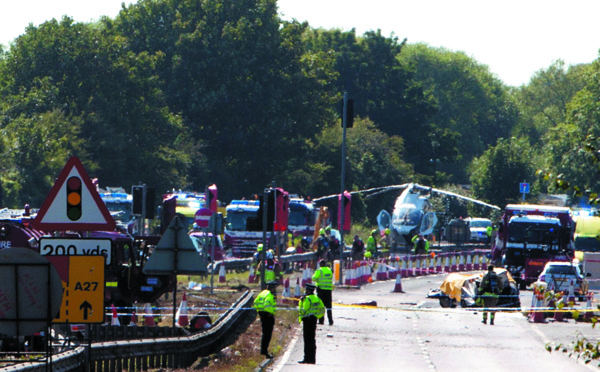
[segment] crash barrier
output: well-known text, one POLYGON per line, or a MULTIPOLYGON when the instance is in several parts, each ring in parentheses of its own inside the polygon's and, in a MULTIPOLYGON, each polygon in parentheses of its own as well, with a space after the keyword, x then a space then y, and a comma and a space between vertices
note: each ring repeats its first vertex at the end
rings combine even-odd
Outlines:
MULTIPOLYGON (((212 327, 204 331, 190 335, 170 337, 166 335, 162 338, 100 342, 92 343, 89 357, 91 371, 99 371, 114 372, 123 370, 128 371, 135 371, 162 368, 188 368, 199 358, 211 355, 234 343, 238 338, 256 318, 256 311, 252 308, 253 296, 251 292, 247 291, 222 315, 213 323, 212 327)), ((67 372, 75 371, 80 372, 86 371, 86 348, 81 346, 71 350, 52 356, 52 370, 67 372)), ((44 362, 28 362, 5 367, 0 370, 7 371, 26 372, 47 372, 48 365, 44 362)), ((121 328, 114 326, 103 326, 107 328, 121 328)), ((125 327, 125 329, 134 329, 138 327, 125 327)))

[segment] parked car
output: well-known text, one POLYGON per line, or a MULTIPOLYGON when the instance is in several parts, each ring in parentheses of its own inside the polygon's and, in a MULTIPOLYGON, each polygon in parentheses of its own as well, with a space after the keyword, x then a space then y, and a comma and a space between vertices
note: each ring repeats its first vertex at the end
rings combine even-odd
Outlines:
MULTIPOLYGON (((477 290, 483 277, 483 271, 475 274, 455 273, 449 273, 439 289, 430 290, 427 297, 439 299, 440 306, 445 308, 450 307, 454 308, 459 305, 464 308, 471 307, 477 307, 476 300, 477 290)), ((519 289, 517 283, 512 277, 509 271, 503 268, 495 268, 494 270, 502 282, 504 288, 499 299, 497 307, 520 307, 519 289)))
POLYGON ((487 228, 492 225, 491 220, 484 218, 466 218, 465 220, 468 224, 470 232, 470 241, 477 242, 485 243, 487 240, 487 228))
POLYGON ((578 262, 568 261, 551 261, 546 264, 537 281, 534 285, 548 286, 553 285, 555 291, 568 291, 572 280, 576 297, 581 299, 585 299, 585 295, 588 291, 588 284, 581 271, 578 262))

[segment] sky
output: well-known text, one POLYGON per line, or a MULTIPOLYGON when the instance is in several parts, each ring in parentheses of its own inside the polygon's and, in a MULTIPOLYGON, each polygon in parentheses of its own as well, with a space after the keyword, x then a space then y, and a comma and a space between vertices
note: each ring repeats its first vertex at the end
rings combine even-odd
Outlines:
MULTIPOLYGON (((597 19, 600 12, 600 0, 452 0, 278 0, 280 15, 286 20, 308 21, 311 27, 328 29, 337 28, 347 31, 354 28, 359 36, 368 31, 380 29, 384 36, 396 36, 401 40, 406 38, 408 43, 425 43, 432 47, 442 47, 451 51, 461 51, 481 64, 487 65, 492 73, 507 85, 516 86, 527 84, 535 72, 547 68, 555 61, 561 59, 568 65, 591 62, 597 58, 600 47, 600 23, 597 19)), ((104 15, 115 18, 121 8, 121 3, 129 4, 138 2, 131 0, 3 0, 0 4, 0 44, 6 45, 24 32, 28 24, 38 25, 53 18, 59 19, 66 14, 79 22, 93 21, 104 15)))

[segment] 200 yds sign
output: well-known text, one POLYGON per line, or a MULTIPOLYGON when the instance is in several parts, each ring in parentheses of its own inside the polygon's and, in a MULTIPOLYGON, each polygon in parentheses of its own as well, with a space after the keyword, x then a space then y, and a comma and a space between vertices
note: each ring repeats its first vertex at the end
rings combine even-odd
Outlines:
POLYGON ((106 259, 105 264, 110 266, 112 253, 111 239, 81 238, 45 238, 40 238, 40 247, 39 251, 40 255, 57 256, 99 255, 103 255, 106 259))

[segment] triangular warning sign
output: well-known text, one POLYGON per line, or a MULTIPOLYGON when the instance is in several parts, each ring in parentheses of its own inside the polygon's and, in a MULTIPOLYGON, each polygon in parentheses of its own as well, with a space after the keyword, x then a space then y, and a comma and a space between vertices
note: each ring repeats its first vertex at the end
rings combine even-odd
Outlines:
POLYGON ((77 157, 71 157, 68 161, 32 223, 33 227, 39 230, 52 231, 64 231, 68 230, 79 231, 112 231, 116 229, 116 224, 104 202, 103 202, 80 161, 77 157))

